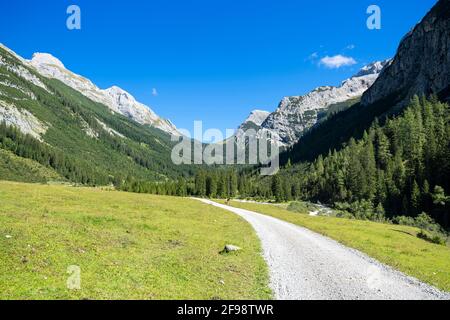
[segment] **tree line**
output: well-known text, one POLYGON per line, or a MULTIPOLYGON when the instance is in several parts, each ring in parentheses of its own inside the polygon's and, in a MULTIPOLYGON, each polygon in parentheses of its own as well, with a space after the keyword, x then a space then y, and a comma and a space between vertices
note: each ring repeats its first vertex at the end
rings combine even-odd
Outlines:
POLYGON ((176 181, 156 182, 134 180, 128 177, 120 186, 117 186, 120 190, 141 193, 148 193, 160 195, 179 196, 192 196, 214 198, 233 198, 239 195, 239 183, 241 177, 235 169, 223 169, 212 170, 198 169, 193 179, 180 178, 176 181))
POLYGON ((382 125, 377 119, 358 141, 353 138, 339 151, 332 150, 325 156, 320 156, 313 162, 291 165, 290 160, 278 175, 270 177, 259 177, 256 170, 237 170, 231 169, 199 170, 193 179, 180 179, 176 182, 152 183, 135 181, 127 183, 123 186, 127 191, 142 192, 183 196, 193 196, 217 198, 231 198, 235 197, 271 200, 279 202, 295 200, 318 201, 346 210, 363 219, 380 220, 391 219, 397 216, 417 217, 424 212, 431 216, 442 225, 448 228, 450 224, 449 206, 450 178, 450 113, 448 105, 440 102, 435 98, 430 99, 414 97, 410 106, 400 116, 386 120, 382 125))

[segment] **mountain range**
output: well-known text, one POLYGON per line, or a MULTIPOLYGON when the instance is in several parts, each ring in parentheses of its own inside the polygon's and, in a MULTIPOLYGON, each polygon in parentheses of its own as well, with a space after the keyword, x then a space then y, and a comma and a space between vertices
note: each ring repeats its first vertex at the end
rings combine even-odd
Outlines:
POLYGON ((235 137, 239 138, 248 129, 252 129, 257 131, 257 135, 262 136, 263 133, 270 132, 273 142, 282 147, 287 147, 296 143, 303 134, 318 123, 325 120, 330 114, 344 110, 349 107, 358 102, 365 91, 373 85, 385 66, 389 65, 390 60, 375 62, 363 67, 359 72, 350 78, 343 81, 340 86, 325 86, 319 87, 302 96, 298 96, 284 97, 279 104, 278 108, 272 113, 266 111, 256 110, 252 111, 250 115, 239 127, 235 137))
MULTIPOLYGON (((135 99, 131 94, 116 86, 106 89, 101 89, 87 79, 68 70, 61 61, 49 54, 37 53, 29 60, 24 59, 5 46, 0 46, 0 170, 0 178, 5 177, 14 165, 21 180, 27 181, 32 176, 38 181, 46 181, 49 176, 80 183, 101 184, 122 181, 126 179, 168 180, 191 175, 197 167, 174 165, 170 158, 172 147, 171 135, 181 136, 175 126, 135 99)), ((351 138, 360 139, 376 118, 383 122, 386 117, 398 114, 415 94, 420 95, 436 94, 442 101, 450 98, 450 43, 450 5, 448 0, 441 0, 433 8, 401 41, 397 53, 392 60, 380 61, 369 64, 339 86, 321 86, 304 95, 283 98, 274 112, 255 110, 241 125, 235 139, 247 129, 254 129, 259 136, 269 131, 273 142, 283 147, 285 151, 281 156, 281 163, 311 161, 333 149, 341 149, 351 138)))
POLYGON ((30 61, 19 56, 11 50, 0 44, 0 46, 16 57, 24 65, 31 67, 41 75, 45 77, 59 80, 68 86, 78 91, 93 101, 103 104, 110 108, 112 112, 118 113, 144 125, 149 125, 171 134, 180 135, 176 127, 170 121, 160 117, 149 107, 139 102, 129 93, 119 87, 115 86, 105 89, 100 89, 88 79, 82 76, 78 75, 67 69, 60 60, 48 53, 35 53, 30 61))
POLYGON ((0 49, 0 138, 0 177, 8 176, 14 166, 17 180, 31 181, 46 181, 50 179, 63 180, 87 184, 105 184, 122 181, 128 178, 136 178, 150 180, 174 179, 190 172, 195 169, 174 165, 170 158, 172 148, 174 144, 171 140, 171 134, 180 135, 175 127, 169 122, 156 115, 151 109, 135 100, 132 95, 117 87, 101 90, 90 81, 67 70, 59 60, 47 54, 35 54, 32 60, 25 60, 3 45, 0 49))

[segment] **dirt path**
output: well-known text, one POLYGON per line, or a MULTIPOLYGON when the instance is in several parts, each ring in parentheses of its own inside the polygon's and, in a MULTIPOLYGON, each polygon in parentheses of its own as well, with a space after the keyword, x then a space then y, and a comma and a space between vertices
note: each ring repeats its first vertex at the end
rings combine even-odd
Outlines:
POLYGON ((256 231, 261 241, 265 259, 270 269, 271 286, 276 298, 285 300, 298 299, 304 300, 312 299, 341 300, 358 299, 362 300, 375 299, 450 299, 450 295, 386 266, 360 252, 341 245, 335 241, 308 230, 275 218, 250 211, 219 204, 209 200, 198 199, 202 202, 222 208, 239 215, 249 222, 256 231))

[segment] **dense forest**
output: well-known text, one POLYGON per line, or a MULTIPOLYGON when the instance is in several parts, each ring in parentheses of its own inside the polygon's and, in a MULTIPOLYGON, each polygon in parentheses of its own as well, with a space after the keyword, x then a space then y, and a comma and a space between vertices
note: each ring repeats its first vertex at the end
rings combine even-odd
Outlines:
POLYGON ((439 102, 435 99, 428 100, 415 97, 411 105, 400 117, 388 120, 382 127, 376 120, 360 141, 351 139, 346 147, 338 152, 332 151, 325 157, 320 156, 308 169, 306 173, 301 179, 302 196, 308 199, 339 205, 352 210, 352 205, 356 206, 355 212, 380 215, 390 217, 400 215, 417 216, 424 211, 444 225, 449 226, 449 201, 448 194, 450 187, 450 115, 448 106, 439 102))
POLYGON ((182 196, 190 195, 215 198, 231 198, 237 196, 245 198, 271 199, 278 202, 296 200, 319 201, 350 212, 361 219, 380 220, 391 219, 397 216, 418 217, 423 211, 447 228, 450 224, 449 210, 450 200, 450 112, 448 105, 440 102, 436 98, 422 99, 415 97, 408 108, 398 117, 387 119, 382 125, 376 119, 370 128, 364 132, 362 138, 357 140, 352 138, 338 151, 332 150, 325 156, 320 156, 313 162, 292 165, 290 160, 278 175, 271 177, 259 177, 256 170, 237 170, 223 168, 215 170, 199 170, 193 180, 181 179, 177 182, 159 183, 142 182, 129 180, 121 186, 122 190, 182 196))

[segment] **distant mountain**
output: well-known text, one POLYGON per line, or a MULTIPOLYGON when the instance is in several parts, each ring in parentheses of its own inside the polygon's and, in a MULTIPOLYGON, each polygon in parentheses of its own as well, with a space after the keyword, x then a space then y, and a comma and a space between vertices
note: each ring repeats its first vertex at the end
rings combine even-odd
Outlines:
POLYGON ((442 100, 448 100, 450 96, 450 0, 441 0, 434 7, 402 40, 394 59, 375 83, 364 95, 361 102, 364 107, 382 101, 401 107, 405 106, 414 95, 423 95, 438 94, 442 100))
POLYGON ((291 145, 296 142, 304 133, 318 122, 320 114, 327 111, 331 106, 360 98, 365 91, 374 83, 384 66, 388 64, 388 60, 381 62, 375 62, 363 68, 354 76, 342 82, 339 87, 327 86, 320 87, 303 96, 286 97, 281 101, 277 110, 268 117, 262 125, 262 128, 276 132, 280 138, 282 143, 286 145, 291 145))
POLYGON ((343 81, 341 85, 337 87, 331 86, 325 86, 317 88, 303 96, 295 96, 283 98, 275 112, 269 114, 264 111, 253 111, 249 118, 245 120, 239 129, 246 130, 250 128, 258 131, 258 135, 261 136, 268 131, 271 134, 273 142, 283 147, 289 146, 293 144, 309 129, 327 117, 331 113, 343 110, 358 102, 363 93, 373 84, 385 66, 389 64, 389 60, 372 63, 364 67, 355 75, 349 79, 343 81))
POLYGON ((145 106, 139 103, 128 93, 116 87, 105 90, 101 90, 86 79, 76 75, 65 69, 62 63, 49 55, 36 54, 31 62, 22 58, 4 46, 0 48, 0 179, 8 179, 24 181, 38 181, 61 180, 93 185, 105 185, 109 183, 120 183, 125 180, 163 181, 194 173, 195 169, 184 166, 177 166, 171 162, 171 152, 174 144, 169 133, 177 133, 175 127, 157 116, 145 106))
POLYGON ((99 88, 88 79, 76 74, 65 68, 64 64, 59 60, 51 55, 46 53, 35 53, 30 61, 28 61, 16 55, 24 64, 30 65, 36 69, 40 74, 46 77, 57 79, 94 101, 101 103, 109 107, 112 111, 125 116, 141 124, 150 125, 171 134, 180 135, 177 129, 170 121, 163 119, 157 115, 147 106, 136 101, 132 95, 124 90, 116 86, 103 90, 99 88))
POLYGON ((238 129, 245 130, 243 131, 250 129, 259 129, 263 122, 267 119, 271 112, 259 110, 255 110, 250 113, 250 114, 246 120, 240 125, 238 129))
POLYGON ((358 139, 363 136, 364 131, 368 129, 376 118, 382 123, 386 117, 399 114, 415 95, 421 96, 435 94, 442 100, 450 100, 450 0, 440 0, 430 11, 401 41, 394 59, 383 70, 375 82, 363 95, 360 102, 317 126, 281 156, 283 162, 290 160, 294 162, 313 160, 320 154, 327 154, 330 150, 339 149, 352 138, 358 139))

